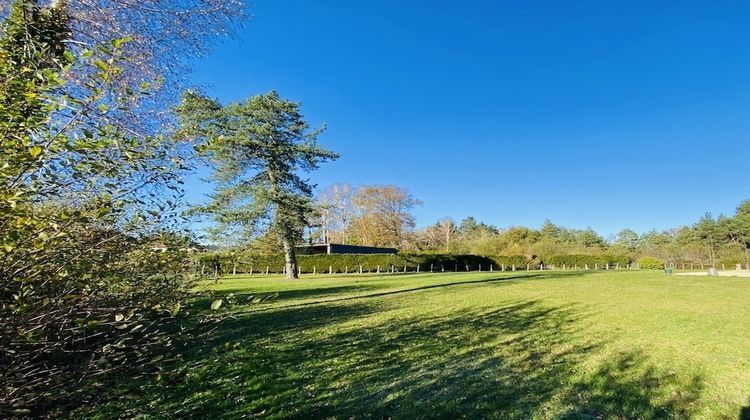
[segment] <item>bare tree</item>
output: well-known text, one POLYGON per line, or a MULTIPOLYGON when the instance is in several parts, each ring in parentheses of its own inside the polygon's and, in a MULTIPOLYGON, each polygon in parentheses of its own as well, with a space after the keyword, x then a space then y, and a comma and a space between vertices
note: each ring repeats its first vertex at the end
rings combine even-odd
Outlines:
MULTIPOLYGON (((334 230, 332 215, 335 209, 331 202, 332 200, 328 191, 324 191, 316 196, 314 204, 315 214, 312 222, 310 226, 314 226, 317 233, 314 239, 318 239, 325 243, 329 243, 331 231, 334 230)), ((311 234, 311 241, 313 240, 313 236, 311 234)))
POLYGON ((457 227, 454 221, 450 218, 445 218, 438 221, 438 225, 445 238, 445 252, 448 253, 450 252, 450 248, 451 240, 452 236, 456 233, 457 227))
POLYGON ((349 243, 349 226, 353 216, 354 208, 352 199, 354 191, 350 185, 346 183, 337 183, 326 188, 319 193, 316 198, 316 206, 319 212, 318 219, 320 226, 320 233, 326 242, 333 241, 339 241, 344 244, 349 243))
POLYGON ((350 224, 353 212, 353 190, 349 184, 344 183, 342 184, 334 184, 332 187, 332 193, 333 205, 336 211, 333 216, 337 219, 337 223, 341 230, 341 240, 343 244, 348 244, 349 240, 348 236, 349 224, 350 224))
POLYGON ((185 80, 187 59, 204 55, 219 39, 231 35, 246 15, 244 0, 53 0, 52 2, 64 6, 67 11, 71 33, 70 45, 86 48, 127 36, 132 40, 122 47, 123 61, 130 64, 123 66, 122 81, 126 82, 163 79, 172 87, 185 80))

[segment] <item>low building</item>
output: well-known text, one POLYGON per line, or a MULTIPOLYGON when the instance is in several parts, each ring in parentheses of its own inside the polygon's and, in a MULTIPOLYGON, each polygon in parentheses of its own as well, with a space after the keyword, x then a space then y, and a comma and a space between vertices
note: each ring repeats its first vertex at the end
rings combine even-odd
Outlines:
POLYGON ((398 253, 398 249, 392 248, 375 247, 367 246, 351 245, 327 243, 320 244, 316 244, 297 246, 297 253, 301 255, 328 254, 393 254, 398 253))

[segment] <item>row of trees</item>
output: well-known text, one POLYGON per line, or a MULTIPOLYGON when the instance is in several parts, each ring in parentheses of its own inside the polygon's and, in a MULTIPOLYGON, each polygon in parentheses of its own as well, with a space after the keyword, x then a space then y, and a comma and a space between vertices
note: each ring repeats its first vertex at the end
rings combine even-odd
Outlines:
POLYGON ((693 263, 730 266, 750 263, 750 201, 741 203, 734 215, 715 218, 708 214, 692 225, 661 231, 654 230, 641 234, 627 228, 606 239, 590 228, 582 229, 571 229, 556 225, 548 220, 538 229, 523 227, 513 227, 501 229, 478 222, 470 217, 457 224, 450 219, 443 219, 435 224, 414 232, 415 241, 412 247, 419 250, 486 255, 533 255, 542 256, 572 254, 600 255, 604 254, 627 255, 635 260, 645 256, 654 257, 667 264, 693 263))
POLYGON ((574 254, 598 255, 603 254, 627 255, 635 259, 646 256, 657 258, 665 263, 746 264, 750 258, 750 201, 742 202, 734 215, 715 218, 708 213, 693 225, 662 231, 652 231, 641 234, 627 228, 606 239, 590 228, 572 229, 557 225, 548 220, 538 229, 523 227, 499 228, 468 217, 458 222, 448 217, 421 229, 415 229, 415 218, 411 210, 422 203, 402 187, 390 185, 363 186, 355 188, 347 184, 334 184, 322 190, 316 197, 317 216, 311 220, 308 240, 312 242, 326 242, 393 247, 410 252, 434 252, 482 255, 517 255, 536 256, 574 254))

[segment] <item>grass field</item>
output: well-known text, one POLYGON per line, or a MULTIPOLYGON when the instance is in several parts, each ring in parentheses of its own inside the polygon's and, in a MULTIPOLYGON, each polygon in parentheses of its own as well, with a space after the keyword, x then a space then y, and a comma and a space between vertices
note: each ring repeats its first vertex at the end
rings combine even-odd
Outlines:
POLYGON ((387 276, 307 276, 297 281, 262 276, 229 278, 206 286, 220 293, 233 293, 239 303, 228 310, 236 315, 220 323, 206 339, 191 343, 184 349, 185 360, 171 367, 158 379, 131 382, 115 402, 96 409, 99 416, 241 417, 369 417, 606 418, 750 418, 750 278, 669 276, 654 272, 585 272, 505 273, 420 274, 387 276), (248 295, 266 297, 263 304, 246 304, 248 295))

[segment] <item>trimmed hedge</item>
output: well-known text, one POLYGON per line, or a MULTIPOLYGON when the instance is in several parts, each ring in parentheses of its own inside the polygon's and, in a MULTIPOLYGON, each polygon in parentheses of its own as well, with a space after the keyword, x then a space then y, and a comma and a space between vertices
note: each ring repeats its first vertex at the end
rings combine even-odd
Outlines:
POLYGON ((596 267, 603 268, 608 266, 612 268, 619 266, 624 268, 633 262, 630 257, 623 255, 606 255, 608 254, 597 255, 571 254, 569 255, 556 255, 543 259, 545 266, 553 266, 559 269, 566 265, 566 268, 575 268, 573 267, 583 268, 587 266, 592 269, 596 267))
MULTIPOLYGON (((297 257, 299 267, 302 273, 322 273, 331 271, 335 273, 358 272, 361 268, 363 272, 390 272, 393 268, 394 272, 403 272, 406 266, 406 271, 415 272, 418 266, 420 271, 465 271, 513 269, 537 268, 538 263, 523 256, 491 256, 432 254, 400 254, 333 254, 301 255, 297 257)), ((200 262, 208 274, 230 274, 236 269, 236 273, 265 273, 267 267, 270 273, 281 273, 285 264, 283 255, 263 255, 225 252, 200 255, 200 262)))
MULTIPOLYGON (((464 271, 515 270, 538 269, 541 262, 547 267, 583 268, 587 266, 591 269, 619 266, 624 269, 632 260, 626 256, 602 255, 597 256, 587 255, 558 255, 540 259, 530 259, 524 256, 493 256, 434 254, 332 254, 298 255, 298 264, 302 273, 326 273, 330 271, 337 273, 357 273, 361 268, 363 272, 403 272, 405 267, 407 272, 422 271, 464 271)), ((267 267, 270 273, 282 273, 284 265, 283 255, 262 255, 239 252, 218 252, 200 255, 201 263, 207 274, 228 274, 236 270, 237 273, 265 273, 267 267)))

